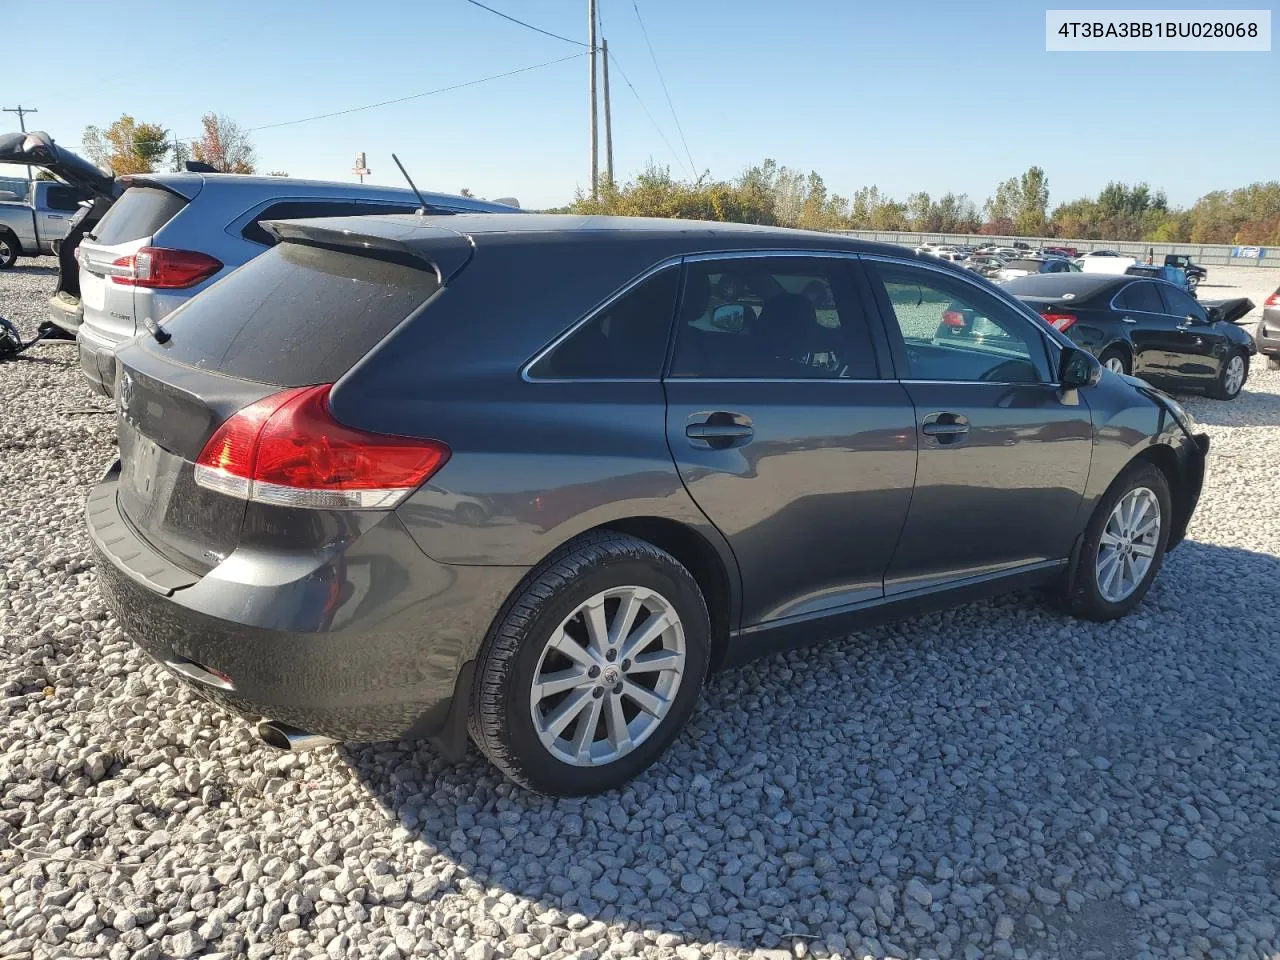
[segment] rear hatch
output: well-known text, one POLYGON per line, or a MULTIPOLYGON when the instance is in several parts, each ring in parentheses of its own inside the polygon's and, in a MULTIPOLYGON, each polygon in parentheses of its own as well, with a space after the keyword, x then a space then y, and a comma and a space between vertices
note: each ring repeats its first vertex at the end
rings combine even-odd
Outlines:
POLYGON ((133 336, 140 329, 135 315, 136 259, 140 251, 151 246, 155 234, 181 212, 198 192, 201 181, 187 181, 179 188, 160 185, 154 181, 131 180, 130 185, 91 232, 86 233, 79 246, 80 284, 85 326, 99 339, 115 343, 133 336))
POLYGON ((264 468, 268 454, 245 448, 274 436, 276 449, 303 458, 302 474, 319 459, 323 468, 343 456, 344 445, 369 443, 361 468, 403 461, 404 449, 390 450, 377 435, 359 435, 328 417, 323 390, 288 390, 334 383, 441 287, 440 277, 462 268, 471 254, 467 238, 441 230, 444 237, 434 263, 373 238, 319 231, 278 244, 174 312, 164 321, 160 339, 144 335, 119 351, 116 386, 121 472, 117 501, 123 515, 139 535, 173 563, 200 576, 216 566, 247 537, 293 550, 313 549, 356 532, 366 504, 382 510, 388 504, 366 495, 347 503, 340 491, 304 489, 308 481, 285 470, 259 485, 248 478, 264 468), (280 437, 280 423, 293 410, 298 435, 280 437), (316 237, 362 249, 312 243, 316 237), (312 406, 299 413, 298 401, 312 406))

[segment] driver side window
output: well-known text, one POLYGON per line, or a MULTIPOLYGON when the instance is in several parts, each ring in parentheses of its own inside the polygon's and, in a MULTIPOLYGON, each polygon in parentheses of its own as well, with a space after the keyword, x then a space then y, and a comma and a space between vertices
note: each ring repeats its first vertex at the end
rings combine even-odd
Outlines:
POLYGON ((1030 321, 971 284, 935 271, 891 263, 868 262, 879 278, 901 335, 908 369, 902 373, 904 379, 927 381, 980 381, 1000 383, 1035 383, 1048 381, 1044 343, 1030 321))

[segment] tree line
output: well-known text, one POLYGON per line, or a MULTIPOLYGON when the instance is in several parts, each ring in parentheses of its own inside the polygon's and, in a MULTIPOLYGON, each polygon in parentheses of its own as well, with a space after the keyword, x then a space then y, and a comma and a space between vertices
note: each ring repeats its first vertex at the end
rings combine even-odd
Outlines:
MULTIPOLYGON (((103 129, 92 125, 85 128, 82 140, 85 152, 94 163, 118 175, 152 173, 162 166, 179 172, 189 160, 207 164, 220 172, 250 174, 257 172, 255 150, 247 133, 233 119, 210 111, 201 118, 202 135, 192 140, 180 140, 173 136, 168 128, 156 123, 139 121, 127 113, 103 129)), ((271 171, 270 176, 289 176, 284 171, 271 171)))
POLYGON ((830 192, 820 174, 785 167, 770 159, 750 167, 734 180, 718 180, 705 175, 694 182, 672 176, 669 168, 653 164, 624 184, 601 183, 596 200, 580 191, 572 204, 562 209, 571 212, 716 220, 821 230, 854 229, 1167 242, 1280 245, 1280 181, 1259 182, 1238 189, 1208 192, 1188 208, 1171 207, 1164 192, 1146 184, 1109 183, 1096 195, 1050 206, 1049 182, 1043 169, 1037 166, 999 183, 981 208, 965 194, 947 193, 937 198, 922 190, 897 201, 874 186, 860 188, 849 198, 830 192))

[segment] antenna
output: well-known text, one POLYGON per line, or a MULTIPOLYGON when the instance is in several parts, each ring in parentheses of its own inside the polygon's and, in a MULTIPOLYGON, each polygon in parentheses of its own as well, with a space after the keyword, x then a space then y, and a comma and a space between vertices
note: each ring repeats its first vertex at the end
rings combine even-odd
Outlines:
POLYGON ((418 213, 425 216, 427 213, 427 203, 407 172, 405 168, 396 155, 392 153, 393 160, 408 183, 415 194, 421 205, 418 213))

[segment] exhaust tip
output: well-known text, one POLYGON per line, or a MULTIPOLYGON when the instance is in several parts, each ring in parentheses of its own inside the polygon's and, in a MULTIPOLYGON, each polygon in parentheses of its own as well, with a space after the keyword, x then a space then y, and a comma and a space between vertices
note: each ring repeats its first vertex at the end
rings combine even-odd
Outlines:
POLYGON ((287 724, 277 721, 264 719, 256 726, 256 735, 265 744, 281 751, 294 752, 335 744, 337 740, 321 735, 309 733, 287 724))

